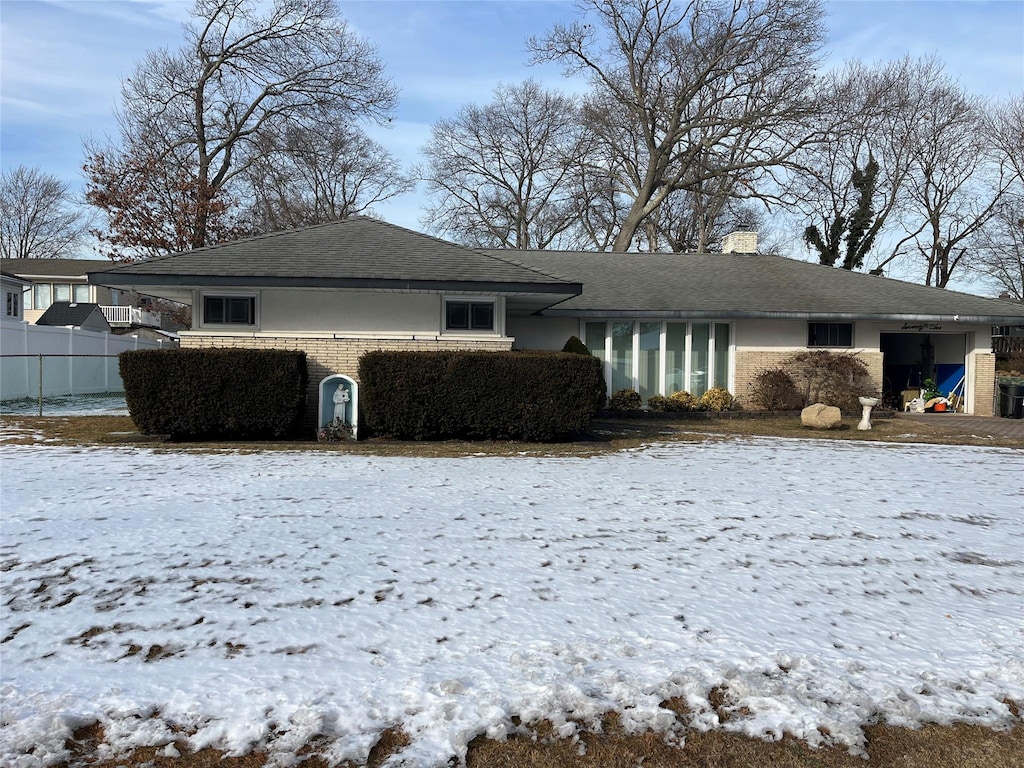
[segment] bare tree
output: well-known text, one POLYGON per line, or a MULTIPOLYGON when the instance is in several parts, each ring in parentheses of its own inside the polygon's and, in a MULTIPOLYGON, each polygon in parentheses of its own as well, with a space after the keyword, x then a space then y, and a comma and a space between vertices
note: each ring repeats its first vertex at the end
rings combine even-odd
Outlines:
POLYGON ((532 79, 515 85, 498 85, 490 102, 483 106, 467 105, 454 117, 434 124, 430 140, 423 151, 427 164, 419 171, 432 198, 423 221, 432 229, 474 246, 526 249, 547 249, 575 223, 576 195, 571 182, 587 151, 589 140, 580 121, 579 107, 572 98, 544 89, 532 79))
POLYGON ((833 122, 829 140, 805 147, 792 165, 787 189, 808 225, 804 227, 805 242, 816 250, 820 262, 857 270, 866 263, 878 274, 901 252, 899 247, 917 234, 913 229, 892 249, 874 256, 873 250, 890 224, 907 208, 907 181, 911 168, 915 133, 932 108, 927 84, 945 80, 942 63, 936 57, 907 58, 869 66, 856 60, 822 77, 822 87, 834 93, 832 104, 838 120, 833 122))
POLYGON ((357 127, 328 125, 290 126, 281 135, 268 134, 259 141, 257 157, 246 171, 245 180, 252 190, 252 205, 247 216, 249 228, 255 231, 272 231, 342 219, 352 215, 371 213, 373 205, 410 190, 414 183, 403 174, 396 158, 357 127))
POLYGON ((971 268, 976 238, 996 214, 1005 194, 1019 176, 993 144, 990 131, 986 130, 986 105, 982 99, 968 94, 955 82, 947 79, 925 85, 930 111, 914 130, 911 141, 911 166, 907 182, 910 223, 911 231, 906 240, 910 255, 922 265, 927 285, 946 287, 955 272, 966 272, 971 268))
POLYGON ((988 135, 1009 181, 994 214, 980 233, 975 244, 978 271, 995 282, 1001 291, 1019 301, 1024 301, 1024 93, 993 107, 989 112, 988 135))
POLYGON ((4 258, 74 258, 76 249, 82 244, 88 229, 87 215, 74 201, 67 184, 55 176, 43 172, 36 167, 19 166, 0 173, 0 255, 4 258))
MULTIPOLYGON (((185 184, 189 205, 168 208, 162 212, 168 221, 181 219, 188 232, 188 246, 195 248, 211 243, 216 234, 209 220, 217 215, 216 204, 231 191, 232 182, 260 156, 258 138, 268 131, 282 133, 287 126, 330 115, 335 122, 348 125, 354 117, 384 120, 396 104, 396 91, 386 79, 373 46, 353 33, 339 16, 334 0, 273 0, 269 4, 246 0, 196 0, 192 22, 185 26, 185 44, 178 51, 151 51, 122 86, 120 146, 89 149, 86 162, 89 200, 108 214, 110 228, 137 217, 120 213, 149 202, 144 191, 134 194, 136 185, 121 185, 96 172, 99 158, 107 168, 139 164, 140 158, 152 165, 151 174, 164 173, 173 188, 185 184)), ((120 248, 130 253, 133 233, 126 229, 113 235, 120 248)), ((154 240, 148 232, 139 232, 140 240, 154 240)))
POLYGON ((597 24, 556 25, 546 37, 528 42, 536 61, 561 61, 569 73, 587 73, 593 88, 588 107, 591 128, 614 154, 606 169, 614 181, 616 192, 629 198, 629 210, 619 225, 613 250, 627 251, 644 221, 676 190, 692 190, 700 183, 719 176, 741 173, 753 177, 788 160, 801 145, 820 136, 820 128, 807 121, 816 111, 813 82, 817 51, 824 38, 821 6, 817 0, 734 0, 728 3, 694 0, 684 4, 660 0, 587 0, 581 4, 597 24))

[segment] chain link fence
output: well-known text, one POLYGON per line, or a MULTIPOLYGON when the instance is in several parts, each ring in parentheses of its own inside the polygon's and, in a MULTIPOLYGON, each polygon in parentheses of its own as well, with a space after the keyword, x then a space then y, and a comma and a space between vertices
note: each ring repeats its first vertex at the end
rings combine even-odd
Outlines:
POLYGON ((117 355, 82 354, 76 355, 42 354, 23 354, 0 356, 0 414, 49 416, 72 415, 127 415, 123 384, 119 372, 117 355))

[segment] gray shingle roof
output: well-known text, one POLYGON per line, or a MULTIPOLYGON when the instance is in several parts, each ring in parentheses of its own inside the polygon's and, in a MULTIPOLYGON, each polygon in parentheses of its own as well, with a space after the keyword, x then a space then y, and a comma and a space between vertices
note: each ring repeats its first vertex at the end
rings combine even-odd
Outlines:
POLYGON ((113 286, 137 284, 160 285, 219 285, 293 287, 339 287, 442 290, 459 288, 463 289, 519 291, 573 295, 581 288, 534 267, 523 266, 503 254, 487 254, 383 222, 361 216, 340 221, 274 233, 115 267, 90 277, 90 283, 113 286))
POLYGON ((0 260, 0 269, 23 278, 36 277, 54 277, 83 278, 90 272, 107 268, 111 266, 111 262, 107 260, 59 259, 11 259, 5 258, 0 260))
POLYGON ((583 284, 583 292, 542 312, 546 316, 566 315, 728 317, 871 319, 952 320, 959 314, 961 322, 1014 323, 1024 322, 1024 304, 951 291, 769 255, 721 254, 687 254, 591 253, 548 251, 516 252, 517 260, 541 270, 553 272, 583 284))
POLYGON ((54 302, 36 321, 36 325, 57 326, 79 326, 86 322, 94 313, 98 313, 98 317, 93 319, 96 323, 101 319, 105 325, 106 320, 98 304, 90 303, 54 302))

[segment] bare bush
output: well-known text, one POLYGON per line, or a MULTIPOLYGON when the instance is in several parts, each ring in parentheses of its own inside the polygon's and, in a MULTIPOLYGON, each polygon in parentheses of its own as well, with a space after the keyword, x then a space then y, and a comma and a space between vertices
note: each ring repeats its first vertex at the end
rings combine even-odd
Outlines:
POLYGON ((772 411, 792 410, 801 407, 802 397, 792 376, 781 368, 763 369, 755 375, 751 391, 754 403, 763 410, 772 411))
POLYGON ((874 394, 875 388, 865 363, 854 353, 823 350, 798 351, 783 362, 782 369, 793 378, 801 397, 802 408, 814 403, 821 403, 838 407, 843 410, 857 410, 859 406, 858 397, 874 394))

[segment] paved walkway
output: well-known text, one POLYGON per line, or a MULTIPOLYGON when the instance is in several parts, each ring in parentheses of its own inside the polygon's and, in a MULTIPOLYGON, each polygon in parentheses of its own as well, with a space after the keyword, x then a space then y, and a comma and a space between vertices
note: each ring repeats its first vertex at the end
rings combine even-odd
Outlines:
POLYGON ((954 413, 911 413, 905 412, 896 414, 897 418, 923 422, 948 430, 952 433, 959 434, 985 435, 996 437, 1004 437, 1024 440, 1024 419, 1013 419, 997 417, 985 417, 954 413))

